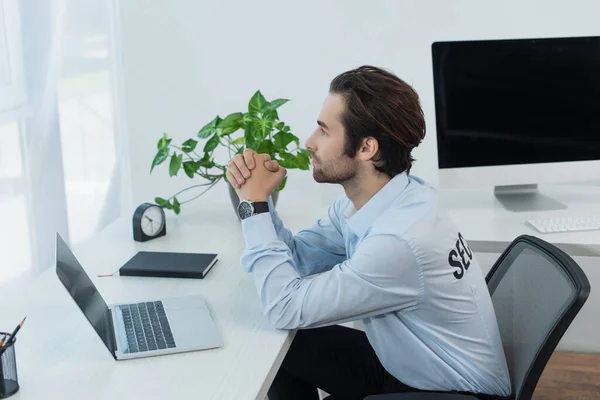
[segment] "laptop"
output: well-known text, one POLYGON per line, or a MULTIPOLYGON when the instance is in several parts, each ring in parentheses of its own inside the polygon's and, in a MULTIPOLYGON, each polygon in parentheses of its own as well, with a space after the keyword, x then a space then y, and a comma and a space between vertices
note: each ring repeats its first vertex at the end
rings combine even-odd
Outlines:
POLYGON ((146 357, 222 347, 221 338, 204 300, 201 296, 192 296, 169 298, 108 306, 75 256, 57 232, 56 243, 56 273, 66 289, 88 320, 113 357, 118 360, 146 357))

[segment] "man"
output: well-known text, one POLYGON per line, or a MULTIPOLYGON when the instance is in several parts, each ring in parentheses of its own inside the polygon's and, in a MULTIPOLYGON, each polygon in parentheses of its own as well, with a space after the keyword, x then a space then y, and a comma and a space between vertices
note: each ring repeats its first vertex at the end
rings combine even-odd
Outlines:
POLYGON ((313 175, 317 182, 342 184, 345 192, 311 228, 294 235, 284 227, 272 204, 268 204, 269 196, 287 172, 267 156, 247 150, 228 164, 227 176, 241 198, 257 203, 241 202, 239 207, 246 244, 241 265, 254 276, 264 312, 274 326, 281 329, 300 329, 269 391, 269 399, 318 399, 316 387, 328 392, 332 399, 363 399, 366 395, 420 390, 475 393, 479 398, 499 398, 510 395, 510 381, 494 311, 483 275, 465 239, 439 207, 436 192, 422 181, 408 174, 412 164, 411 150, 421 142, 425 133, 425 123, 417 94, 408 84, 389 72, 369 65, 338 75, 332 82, 317 122, 317 127, 305 145, 312 153, 313 175), (335 325, 361 318, 366 332, 335 325))

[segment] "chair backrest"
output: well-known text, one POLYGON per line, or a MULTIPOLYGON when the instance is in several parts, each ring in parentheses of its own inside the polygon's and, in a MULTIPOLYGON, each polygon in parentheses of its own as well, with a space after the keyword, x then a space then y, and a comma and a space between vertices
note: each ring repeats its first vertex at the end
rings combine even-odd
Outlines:
POLYGON ((581 269, 571 258, 558 248, 536 237, 522 235, 515 239, 503 253, 487 275, 486 279, 493 302, 511 378, 514 396, 516 400, 530 399, 549 358, 566 330, 588 297, 590 290, 589 281, 581 269))

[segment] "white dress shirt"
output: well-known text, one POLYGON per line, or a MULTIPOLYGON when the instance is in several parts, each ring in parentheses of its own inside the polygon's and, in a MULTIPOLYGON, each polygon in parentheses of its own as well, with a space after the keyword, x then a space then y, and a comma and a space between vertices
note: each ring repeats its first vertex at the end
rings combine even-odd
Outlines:
POLYGON ((368 339, 386 370, 404 384, 424 390, 463 391, 507 396, 511 393, 510 381, 494 310, 483 274, 467 242, 455 225, 440 208, 436 191, 418 178, 403 173, 394 177, 358 211, 346 196, 339 198, 329 209, 326 215, 310 228, 293 235, 283 224, 271 203, 269 213, 259 214, 241 221, 247 248, 242 256, 242 266, 253 274, 264 312, 275 327, 283 329, 309 328, 362 319, 368 339))

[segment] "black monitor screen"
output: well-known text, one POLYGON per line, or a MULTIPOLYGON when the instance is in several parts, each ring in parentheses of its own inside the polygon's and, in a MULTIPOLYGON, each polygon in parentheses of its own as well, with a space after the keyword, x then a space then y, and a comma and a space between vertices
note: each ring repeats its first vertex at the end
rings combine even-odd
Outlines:
POLYGON ((600 160, 600 37, 502 40, 450 42, 436 42, 432 46, 439 168, 452 168, 592 160, 600 160))

